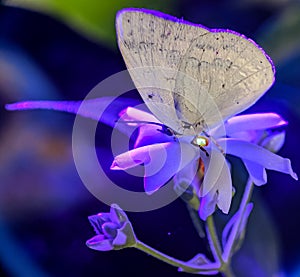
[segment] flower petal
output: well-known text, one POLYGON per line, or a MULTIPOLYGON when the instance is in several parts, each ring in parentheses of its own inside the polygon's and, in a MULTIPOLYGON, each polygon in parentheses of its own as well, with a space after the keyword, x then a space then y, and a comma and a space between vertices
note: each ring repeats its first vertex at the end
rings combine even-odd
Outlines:
MULTIPOLYGON (((145 169, 144 188, 146 193, 151 194, 157 190, 167 182, 171 178, 182 169, 195 158, 199 157, 199 149, 188 143, 182 142, 180 143, 174 142, 170 143, 165 143, 166 147, 164 152, 160 151, 155 151, 151 152, 151 162, 145 165, 145 169)), ((196 170, 193 175, 189 176, 190 178, 190 183, 191 183, 196 173, 196 170)))
POLYGON ((122 232, 119 231, 121 230, 117 230, 117 234, 115 238, 112 243, 114 247, 117 247, 115 248, 120 249, 126 247, 127 236, 122 232))
POLYGON ((117 249, 128 247, 131 247, 136 244, 137 240, 133 230, 132 226, 130 222, 126 222, 122 228, 118 229, 116 238, 113 240, 113 244, 116 250, 117 249))
POLYGON ((213 189, 203 197, 201 198, 199 211, 199 215, 201 219, 205 221, 207 218, 209 216, 215 212, 216 205, 218 200, 218 196, 215 189, 213 189))
MULTIPOLYGON (((148 122, 161 123, 155 116, 148 112, 142 111, 142 110, 131 107, 127 107, 126 109, 122 110, 119 114, 120 118, 125 121, 139 121, 148 122)), ((128 124, 139 125, 139 123, 138 123, 130 123, 128 124)))
POLYGON ((120 226, 129 220, 125 212, 116 204, 112 204, 110 210, 110 218, 112 222, 116 223, 120 226))
POLYGON ((109 213, 100 213, 96 215, 92 215, 88 217, 88 219, 90 223, 94 229, 95 233, 99 235, 99 234, 103 234, 102 225, 103 224, 108 221, 110 221, 110 217, 109 213))
POLYGON ((247 160, 243 160, 245 166, 249 174, 249 177, 255 185, 260 186, 266 184, 267 180, 267 174, 265 168, 258 164, 247 160))
POLYGON ((89 248, 100 251, 109 251, 114 249, 113 244, 112 246, 112 241, 108 239, 106 239, 104 235, 97 235, 87 241, 86 244, 89 248))
POLYGON ((173 141, 175 138, 171 135, 166 134, 163 124, 151 114, 147 112, 135 108, 129 107, 120 113, 120 120, 123 121, 128 122, 126 125, 131 126, 139 127, 138 131, 138 135, 134 144, 134 148, 138 148, 147 145, 166 142, 173 141), (129 122, 134 121, 133 124, 129 122))
POLYGON ((226 143, 226 149, 227 153, 241 158, 241 159, 251 161, 260 165, 267 169, 273 170, 288 174, 296 180, 298 180, 297 174, 292 170, 291 163, 289 159, 284 158, 269 151, 261 147, 251 143, 230 138, 225 138, 223 139, 217 140, 221 147, 226 143))
POLYGON ((220 150, 213 146, 205 148, 208 152, 209 156, 206 156, 204 152, 202 151, 200 152, 201 158, 204 164, 204 171, 205 169, 203 184, 202 184, 199 196, 205 196, 216 184, 219 178, 221 173, 226 172, 224 171, 228 166, 224 156, 220 151, 220 150))
POLYGON ((225 124, 226 134, 231 137, 234 133, 252 130, 263 130, 282 126, 287 125, 287 122, 282 119, 282 117, 275 113, 259 113, 255 114, 250 114, 235 116, 227 120, 225 124))
POLYGON ((119 226, 116 223, 112 222, 107 222, 102 225, 103 234, 107 237, 105 238, 115 238, 117 234, 117 230, 119 226))
POLYGON ((224 166, 218 180, 216 185, 216 189, 218 193, 218 200, 217 205, 222 212, 226 214, 229 212, 230 207, 232 199, 232 181, 229 166, 224 166))
POLYGON ((227 166, 223 166, 218 178, 215 182, 213 188, 205 196, 201 198, 200 205, 199 214, 201 219, 206 220, 208 216, 214 213, 216 204, 222 212, 227 214, 229 211, 232 199, 232 181, 230 172, 229 167, 225 161, 227 166))
POLYGON ((150 158, 150 152, 152 156, 153 155, 157 152, 158 153, 163 153, 165 148, 166 148, 169 143, 161 143, 157 144, 154 144, 141 147, 128 151, 117 156, 115 158, 111 166, 112 171, 113 170, 125 170, 134 167, 143 163, 149 163, 151 159, 150 158))
POLYGON ((172 134, 168 134, 166 129, 167 127, 150 124, 146 124, 141 126, 140 125, 138 135, 134 145, 134 148, 136 148, 151 144, 154 144, 168 142, 172 142, 176 141, 176 139, 172 134))
MULTIPOLYGON (((20 110, 26 110, 43 109, 61 111, 71 113, 78 114, 84 117, 90 118, 108 125, 114 127, 116 122, 119 118, 119 112, 127 106, 131 105, 135 105, 139 103, 139 101, 133 99, 125 98, 120 98, 116 99, 113 97, 103 97, 101 98, 90 99, 83 101, 27 101, 8 104, 5 107, 6 109, 11 111, 20 110), (104 112, 107 107, 109 108, 109 112, 104 112)), ((126 125, 120 124, 119 123, 119 127, 123 130, 126 125)))
POLYGON ((281 131, 279 132, 274 132, 270 134, 261 141, 260 146, 269 150, 270 151, 275 153, 279 151, 282 147, 284 143, 285 139, 285 131, 281 131))

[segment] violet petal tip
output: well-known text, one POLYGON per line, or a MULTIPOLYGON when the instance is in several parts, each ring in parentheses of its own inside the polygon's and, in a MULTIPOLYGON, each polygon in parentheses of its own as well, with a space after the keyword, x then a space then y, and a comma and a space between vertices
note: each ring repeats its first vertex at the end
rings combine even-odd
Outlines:
POLYGON ((122 168, 118 166, 117 162, 115 161, 114 160, 110 168, 112 170, 122 170, 122 168))

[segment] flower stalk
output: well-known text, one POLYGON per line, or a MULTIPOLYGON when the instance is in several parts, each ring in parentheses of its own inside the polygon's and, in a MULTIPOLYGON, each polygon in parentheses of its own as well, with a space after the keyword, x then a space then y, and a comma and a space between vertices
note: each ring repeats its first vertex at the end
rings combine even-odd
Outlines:
POLYGON ((233 277, 235 276, 231 270, 230 261, 226 262, 223 258, 221 245, 217 234, 215 224, 212 215, 207 218, 206 223, 206 227, 208 239, 210 247, 210 248, 215 259, 220 262, 221 265, 219 269, 219 272, 221 272, 223 276, 229 277, 233 277))
POLYGON ((211 216, 208 217, 206 221, 206 227, 209 245, 213 255, 216 261, 218 261, 223 264, 222 251, 221 247, 216 230, 215 224, 213 218, 212 214, 211 216))
POLYGON ((138 240, 137 239, 137 243, 132 247, 134 247, 158 259, 166 263, 179 268, 183 271, 185 272, 196 273, 202 273, 214 271, 218 271, 219 269, 219 264, 217 263, 211 263, 206 265, 202 265, 198 266, 191 263, 182 261, 169 256, 153 248, 138 240))

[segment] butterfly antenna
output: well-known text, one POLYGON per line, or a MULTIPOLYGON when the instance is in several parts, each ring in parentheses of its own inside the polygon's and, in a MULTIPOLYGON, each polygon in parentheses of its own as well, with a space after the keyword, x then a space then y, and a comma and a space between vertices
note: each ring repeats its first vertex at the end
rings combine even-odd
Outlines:
POLYGON ((161 123, 153 122, 143 121, 135 120, 137 121, 132 120, 128 121, 119 120, 115 120, 116 123, 120 123, 127 124, 133 123, 148 124, 157 125, 161 127, 164 127, 165 125, 161 123))

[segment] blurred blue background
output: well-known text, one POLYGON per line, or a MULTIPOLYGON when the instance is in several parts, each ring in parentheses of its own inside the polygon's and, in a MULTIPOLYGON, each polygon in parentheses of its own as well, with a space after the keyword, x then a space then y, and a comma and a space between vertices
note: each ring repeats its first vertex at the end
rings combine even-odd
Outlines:
MULTIPOLYGON (((4 104, 24 100, 81 100, 98 83, 110 75, 126 68, 116 45, 114 29, 114 19, 116 11, 124 7, 142 7, 159 10, 211 28, 225 28, 234 30, 251 38, 261 45, 274 61, 277 71, 275 84, 265 96, 247 112, 277 112, 288 121, 286 141, 279 154, 292 160, 293 169, 300 175, 299 147, 300 98, 300 2, 288 0, 231 0, 121 1, 72 0, 68 1, 49 0, 45 1, 32 0, 28 1, 6 1, 0 5, 0 99, 1 103, 0 152, 0 276, 154 276, 183 276, 188 274, 177 273, 175 269, 133 249, 104 253, 93 251, 85 247, 85 241, 94 235, 87 219, 88 215, 109 209, 90 194, 81 182, 74 165, 71 148, 73 115, 47 111, 8 112, 4 110, 4 104)), ((268 172, 269 182, 266 186, 254 189, 255 209, 251 217, 245 244, 234 260, 234 269, 238 276, 300 276, 300 225, 299 221, 300 199, 300 185, 287 175, 268 172)), ((151 246, 180 259, 188 260, 201 251, 209 255, 205 242, 200 240, 194 230, 184 203, 179 199, 160 210, 144 213, 128 213, 138 237, 151 246)), ((239 162, 234 160, 234 176, 238 192, 242 190, 245 174, 241 172, 239 162)), ((221 226, 225 218, 218 213, 218 220, 221 226)), ((104 147, 99 135, 98 147, 104 147)), ((137 91, 132 97, 139 99, 137 91)))

